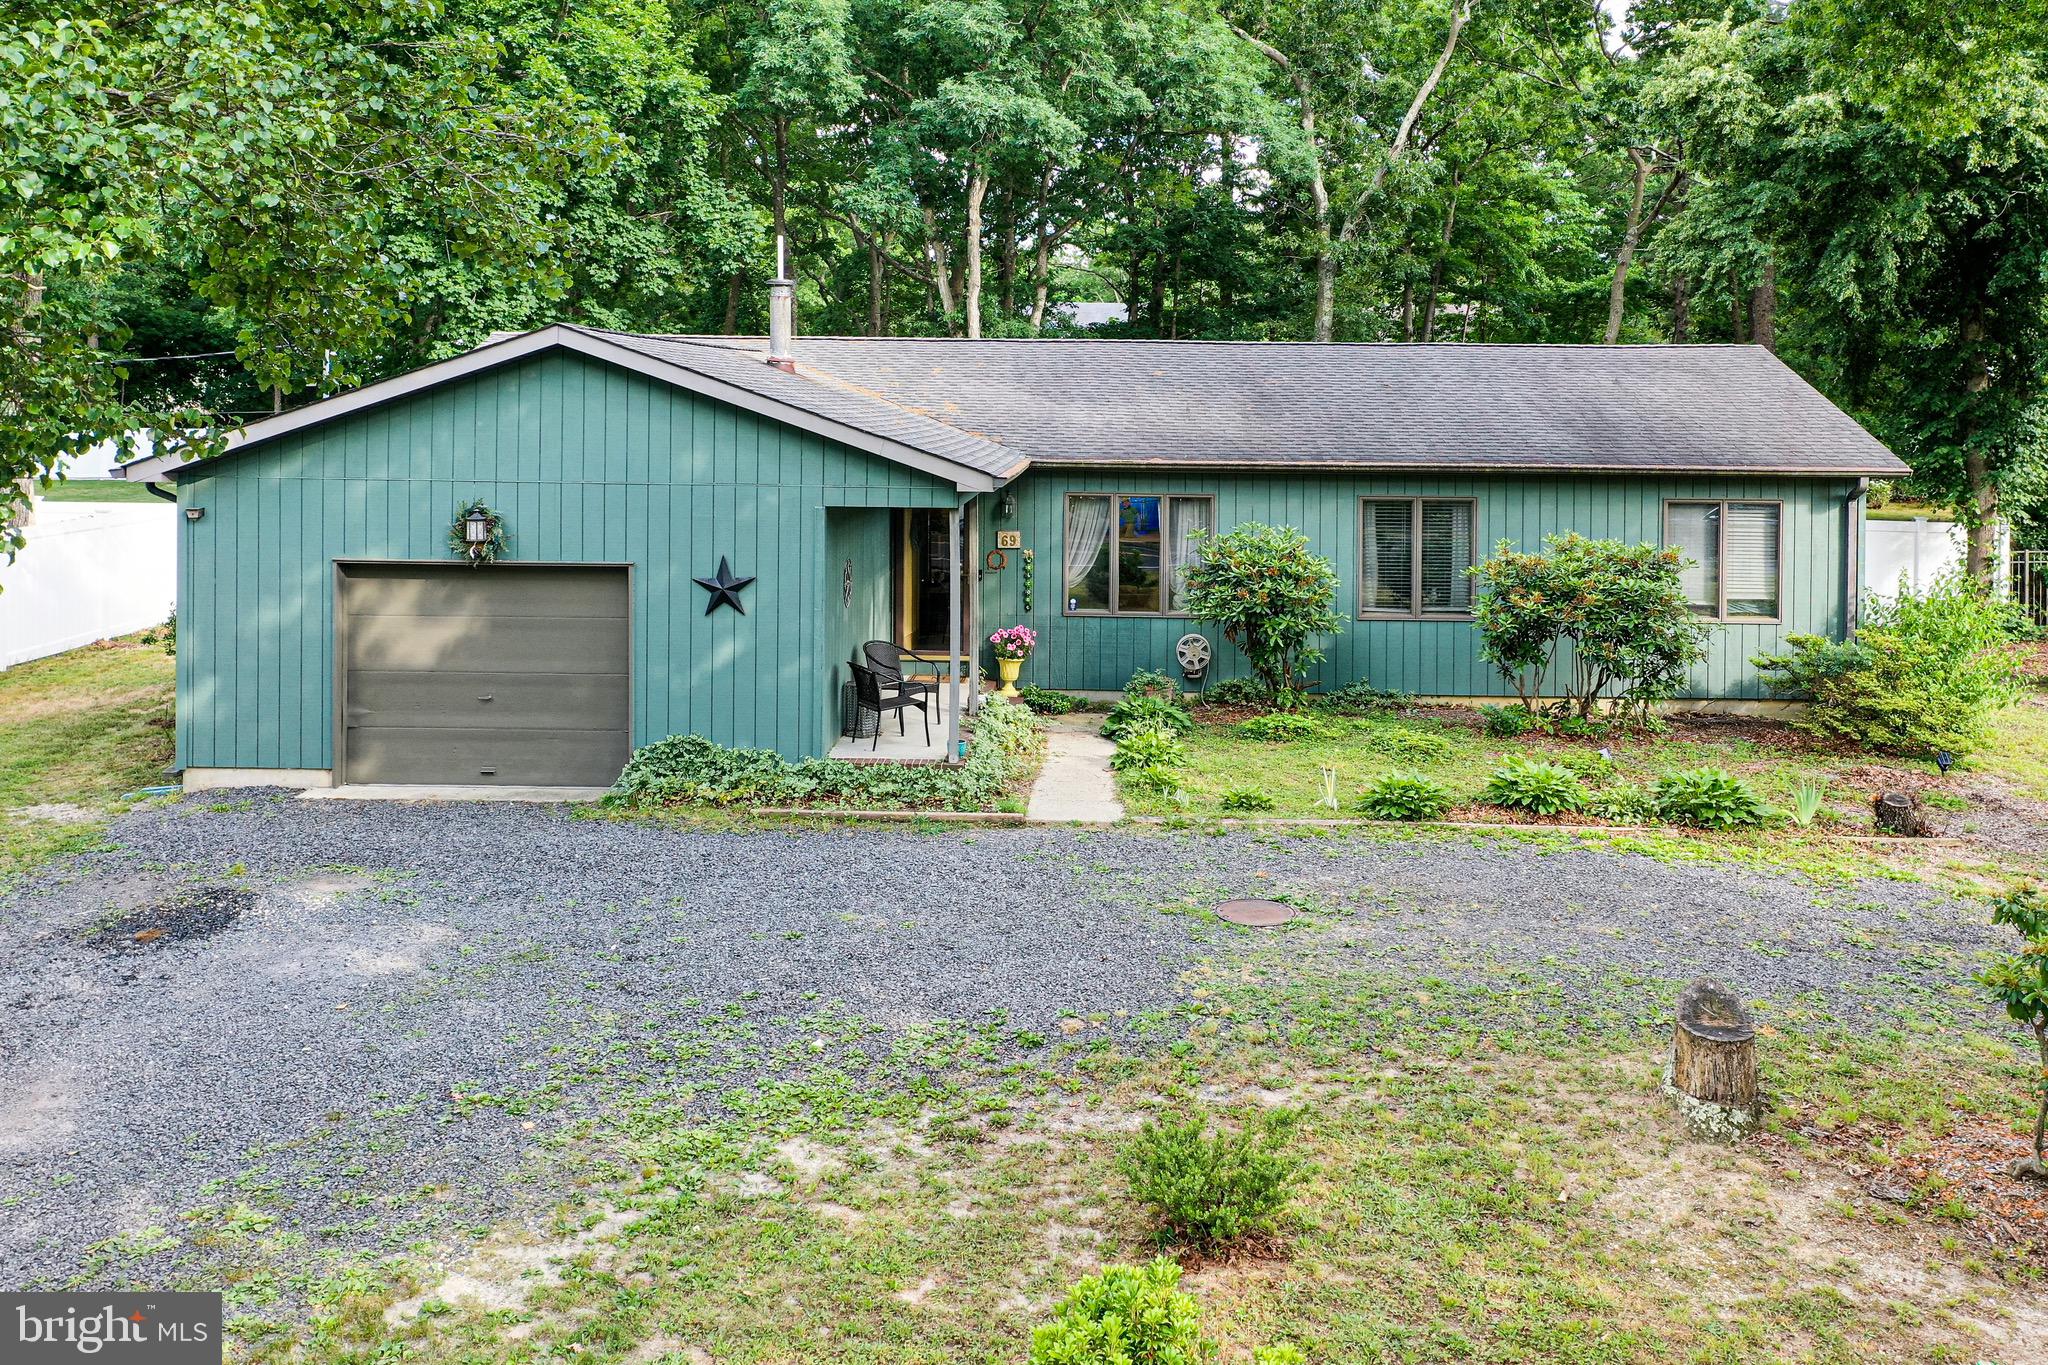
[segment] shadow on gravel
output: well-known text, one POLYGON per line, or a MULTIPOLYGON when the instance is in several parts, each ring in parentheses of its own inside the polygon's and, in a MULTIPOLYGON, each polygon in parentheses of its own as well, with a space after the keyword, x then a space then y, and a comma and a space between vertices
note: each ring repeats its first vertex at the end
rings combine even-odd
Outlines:
POLYGON ((257 903, 255 893, 246 889, 223 887, 197 887, 97 926, 86 941, 106 952, 144 951, 174 943, 208 938, 232 926, 257 903))

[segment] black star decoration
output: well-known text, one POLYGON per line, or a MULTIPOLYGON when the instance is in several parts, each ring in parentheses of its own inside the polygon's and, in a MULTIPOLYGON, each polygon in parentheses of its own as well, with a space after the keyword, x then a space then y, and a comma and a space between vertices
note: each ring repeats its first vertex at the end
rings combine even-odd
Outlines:
POLYGON ((728 559, 722 555, 716 577, 697 577, 693 580, 711 593, 705 612, 707 617, 722 605, 729 605, 738 613, 744 615, 745 609, 738 596, 738 592, 756 581, 753 576, 735 578, 731 573, 728 559))

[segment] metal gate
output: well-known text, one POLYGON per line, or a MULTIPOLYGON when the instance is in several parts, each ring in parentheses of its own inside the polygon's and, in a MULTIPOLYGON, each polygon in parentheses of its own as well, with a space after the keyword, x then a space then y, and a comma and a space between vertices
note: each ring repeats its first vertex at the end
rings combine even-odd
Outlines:
POLYGON ((2015 550, 2011 553, 2010 578, 2012 597, 2037 625, 2048 627, 2048 550, 2035 549, 2031 550, 2015 550))

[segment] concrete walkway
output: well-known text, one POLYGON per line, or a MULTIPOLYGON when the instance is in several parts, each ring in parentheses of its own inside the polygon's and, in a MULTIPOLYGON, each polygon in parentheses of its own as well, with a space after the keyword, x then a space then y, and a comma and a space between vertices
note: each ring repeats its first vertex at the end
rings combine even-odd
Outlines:
POLYGON ((1124 819, 1125 809, 1117 798, 1109 761, 1115 745, 1088 730, 1055 726, 1048 734, 1048 753, 1041 772, 1032 789, 1026 812, 1027 823, 1068 823, 1113 824, 1124 819))

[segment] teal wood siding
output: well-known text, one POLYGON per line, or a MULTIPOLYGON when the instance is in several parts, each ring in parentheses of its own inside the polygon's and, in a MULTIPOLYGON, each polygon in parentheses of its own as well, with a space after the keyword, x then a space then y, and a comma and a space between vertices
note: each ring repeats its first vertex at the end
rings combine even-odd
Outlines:
POLYGON ((822 748, 828 748, 841 733, 840 687, 852 679, 846 663, 858 658, 862 645, 871 640, 893 638, 893 579, 891 513, 883 509, 832 508, 826 511, 825 553, 821 564, 827 580, 822 618, 829 649, 831 689, 826 699, 822 748), (854 593, 848 602, 845 591, 846 572, 851 567, 854 593))
POLYGON ((178 755, 183 766, 324 769, 333 766, 333 564, 346 558, 449 562, 448 530, 457 506, 479 497, 507 517, 510 560, 632 565, 634 744, 691 731, 721 742, 811 755, 836 731, 837 632, 842 628, 838 562, 827 562, 827 508, 951 507, 956 495, 950 483, 609 366, 558 353, 524 361, 281 438, 179 481, 180 506, 205 509, 202 521, 181 523, 178 755), (704 614, 706 595, 691 579, 715 572, 720 556, 757 581, 742 593, 747 613, 704 614))
POLYGON ((985 545, 994 546, 997 531, 1016 530, 1036 558, 1034 610, 1021 611, 1020 555, 982 580, 982 633, 1021 621, 1040 631, 1041 645, 1023 672, 1026 680, 1057 689, 1114 690, 1139 668, 1175 670, 1173 644, 1185 633, 1198 630, 1211 637, 1217 662, 1211 680, 1245 674, 1244 658, 1215 632, 1184 618, 1063 615, 1064 495, 1070 492, 1213 495, 1219 532, 1251 520, 1299 527, 1339 571, 1338 607, 1348 620, 1317 673, 1326 688, 1357 680, 1431 696, 1500 696, 1513 690, 1478 654, 1477 634, 1469 621, 1358 619, 1359 499, 1367 496, 1468 498, 1477 500, 1477 544, 1483 556, 1501 539, 1537 549, 1546 535, 1572 531, 1599 538, 1662 542, 1663 502, 1672 498, 1725 498, 1782 501, 1781 623, 1711 626, 1708 660, 1694 673, 1688 696, 1755 699, 1766 695, 1749 659, 1797 632, 1839 636, 1843 628, 1846 480, 1619 477, 1374 477, 1339 474, 1185 474, 1163 469, 1116 471, 1040 467, 1008 487, 1018 504, 1013 518, 1000 515, 1001 496, 978 499, 985 545))

